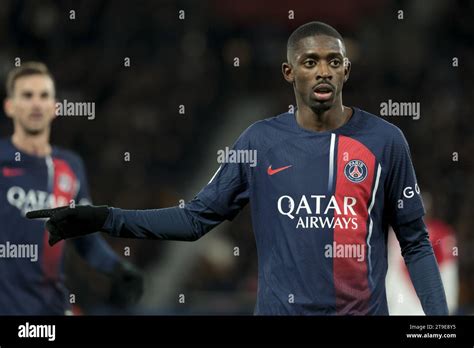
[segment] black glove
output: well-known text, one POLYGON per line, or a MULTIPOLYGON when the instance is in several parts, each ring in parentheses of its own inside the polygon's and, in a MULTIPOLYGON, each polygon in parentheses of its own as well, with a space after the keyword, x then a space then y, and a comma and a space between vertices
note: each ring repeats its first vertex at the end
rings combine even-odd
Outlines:
POLYGON ((118 264, 112 275, 112 280, 109 300, 114 305, 124 307, 136 304, 140 299, 143 293, 143 275, 134 265, 125 261, 123 261, 118 264))
POLYGON ((26 214, 26 217, 30 219, 45 218, 50 218, 46 223, 46 228, 49 232, 49 245, 52 246, 61 240, 85 235, 96 232, 101 230, 108 216, 109 211, 107 206, 78 205, 73 208, 67 206, 51 209, 31 211, 26 214))

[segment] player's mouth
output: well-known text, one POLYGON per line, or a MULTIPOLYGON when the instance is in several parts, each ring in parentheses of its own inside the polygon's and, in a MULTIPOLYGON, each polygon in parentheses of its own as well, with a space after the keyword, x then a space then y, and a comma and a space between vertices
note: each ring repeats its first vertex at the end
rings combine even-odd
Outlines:
POLYGON ((315 97, 318 101, 326 101, 330 99, 332 97, 334 89, 331 85, 324 83, 320 83, 313 89, 313 93, 315 97))
POLYGON ((29 114, 30 118, 34 120, 38 120, 42 118, 43 117, 43 113, 41 112, 33 112, 29 114))

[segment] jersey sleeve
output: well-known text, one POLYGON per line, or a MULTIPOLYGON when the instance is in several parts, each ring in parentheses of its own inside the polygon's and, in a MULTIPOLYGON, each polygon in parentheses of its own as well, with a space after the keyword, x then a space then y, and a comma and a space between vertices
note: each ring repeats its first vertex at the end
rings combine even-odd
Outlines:
POLYGON ((402 132, 398 128, 396 135, 392 141, 389 152, 389 168, 386 181, 386 204, 387 214, 389 217, 389 221, 392 226, 398 226, 421 217, 425 214, 420 192, 411 158, 408 144, 402 132))
MULTIPOLYGON (((229 155, 229 160, 221 164, 217 171, 206 186, 197 194, 197 198, 214 211, 228 220, 232 220, 249 201, 249 183, 250 167, 249 163, 234 163, 229 155)), ((235 153, 240 150, 250 151, 250 142, 249 129, 247 129, 237 140, 231 149, 235 153)))

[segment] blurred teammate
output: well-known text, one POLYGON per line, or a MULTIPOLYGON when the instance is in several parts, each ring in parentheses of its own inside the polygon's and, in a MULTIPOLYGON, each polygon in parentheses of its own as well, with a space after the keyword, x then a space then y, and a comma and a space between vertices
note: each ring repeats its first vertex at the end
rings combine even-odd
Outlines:
MULTIPOLYGON (((116 208, 85 206, 67 207, 30 213, 29 218, 50 217, 46 225, 50 232, 50 243, 100 230, 118 237, 181 240, 196 240, 226 219, 232 220, 247 203, 251 203, 252 218, 258 253, 259 283, 255 314, 388 315, 385 282, 387 267, 387 236, 389 223, 394 227, 413 283, 425 313, 430 315, 447 314, 446 300, 438 268, 423 220, 424 210, 405 138, 398 128, 373 115, 354 107, 347 107, 342 105, 342 88, 349 77, 350 67, 342 37, 334 28, 319 22, 311 22, 296 29, 287 42, 287 61, 282 66, 284 78, 293 85, 297 107, 295 113, 287 113, 254 123, 238 138, 230 154, 204 189, 182 209, 178 207, 153 210, 124 210, 116 208)), ((371 86, 359 86, 369 93, 371 86)))
MULTIPOLYGON (((53 78, 44 64, 31 62, 11 71, 8 76, 7 85, 7 97, 4 104, 5 113, 13 120, 14 132, 12 137, 0 140, 0 304, 0 315, 62 315, 70 308, 68 292, 64 284, 63 261, 64 241, 52 246, 48 246, 48 233, 44 228, 44 222, 28 220, 24 217, 28 210, 51 208, 68 204, 74 201, 80 204, 86 204, 90 202, 87 182, 82 161, 77 155, 69 151, 50 145, 49 140, 51 123, 55 116, 55 88, 53 78)), ((98 270, 111 276, 113 280, 111 296, 113 301, 124 304, 136 301, 141 292, 142 282, 141 275, 129 264, 122 261, 100 236, 89 236, 76 239, 71 242, 80 255, 92 266, 98 270)))

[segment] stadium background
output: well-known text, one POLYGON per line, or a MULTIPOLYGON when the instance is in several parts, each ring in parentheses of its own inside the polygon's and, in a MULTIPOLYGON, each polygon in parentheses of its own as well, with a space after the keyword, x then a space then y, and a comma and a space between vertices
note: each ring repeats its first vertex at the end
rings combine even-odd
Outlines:
MULTIPOLYGON (((206 184, 217 168, 217 151, 231 145, 238 135, 254 121, 285 112, 294 101, 292 88, 282 78, 280 67, 285 58, 286 40, 293 29, 310 19, 328 22, 343 34, 352 64, 351 77, 344 90, 344 103, 379 115, 381 103, 389 100, 421 102, 421 118, 399 117, 385 118, 403 130, 408 140, 421 189, 432 197, 432 214, 454 228, 459 248, 459 308, 471 313, 474 300, 474 238, 472 231, 472 214, 474 205, 472 119, 474 56, 472 44, 474 38, 473 1, 422 1, 253 1, 36 1, 4 0, 0 9, 0 74, 3 82, 18 56, 22 61, 37 60, 46 62, 56 79, 58 101, 96 102, 96 116, 93 121, 83 117, 59 117, 53 122, 52 143, 72 149, 82 156, 86 164, 91 194, 94 202, 118 207, 140 209, 173 206, 190 199, 206 184), (453 57, 459 58, 459 67, 453 67, 453 57), (288 19, 289 10, 294 10, 295 19, 288 19), (185 114, 179 114, 179 105, 185 105, 185 114), (130 162, 124 161, 125 152, 130 152, 130 162), (453 161, 453 152, 459 153, 459 161, 453 161), (240 58, 239 67, 234 66, 234 57, 240 58), (403 10, 404 19, 398 19, 398 10, 403 10), (179 10, 184 10, 184 20, 179 19, 179 10), (70 10, 75 10, 75 19, 70 19, 70 10), (128 56, 130 67, 123 65, 128 56)), ((200 313, 252 313, 255 300, 257 259, 249 212, 248 207, 231 223, 226 222, 196 243, 107 239, 119 253, 131 247, 130 259, 146 273, 146 291, 140 307, 127 309, 130 313, 200 313), (185 303, 178 303, 179 294, 185 294, 185 303)), ((123 312, 102 305, 109 283, 69 251, 67 258, 68 282, 84 314, 123 312)), ((9 136, 12 131, 11 122, 5 117, 0 117, 0 136, 9 136)))

